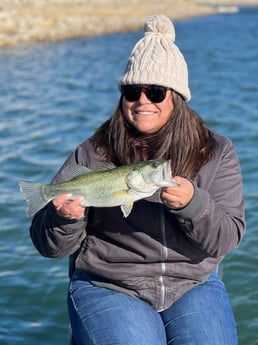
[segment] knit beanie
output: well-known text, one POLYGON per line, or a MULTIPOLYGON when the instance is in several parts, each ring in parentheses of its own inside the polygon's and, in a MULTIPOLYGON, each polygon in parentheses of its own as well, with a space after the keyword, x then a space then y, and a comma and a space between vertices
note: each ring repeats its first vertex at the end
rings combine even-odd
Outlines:
POLYGON ((170 88, 181 94, 183 98, 188 102, 191 98, 191 94, 188 85, 188 72, 187 65, 183 56, 178 47, 174 44, 175 38, 175 31, 174 26, 170 19, 164 15, 155 15, 148 18, 145 24, 145 32, 144 37, 137 42, 130 55, 123 77, 120 79, 119 86, 127 84, 151 84, 158 85, 170 88))

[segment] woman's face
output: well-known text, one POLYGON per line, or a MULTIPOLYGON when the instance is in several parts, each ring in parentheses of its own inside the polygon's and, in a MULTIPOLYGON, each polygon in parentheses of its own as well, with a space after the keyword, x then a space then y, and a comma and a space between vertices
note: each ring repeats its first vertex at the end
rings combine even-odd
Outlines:
POLYGON ((122 106, 123 110, 123 114, 130 124, 136 128, 140 132, 146 134, 151 134, 156 132, 167 123, 171 116, 174 108, 172 97, 172 90, 167 89, 165 97, 163 101, 158 103, 155 103, 149 100, 146 95, 144 90, 141 91, 140 95, 138 100, 134 101, 128 101, 123 95, 122 106))

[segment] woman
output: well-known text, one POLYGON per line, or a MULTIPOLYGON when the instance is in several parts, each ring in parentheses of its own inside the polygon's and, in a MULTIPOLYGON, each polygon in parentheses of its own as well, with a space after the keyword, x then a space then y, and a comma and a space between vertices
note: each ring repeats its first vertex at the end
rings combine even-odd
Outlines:
POLYGON ((118 207, 107 208, 83 207, 81 203, 84 197, 78 196, 72 202, 70 194, 60 195, 35 215, 31 227, 31 235, 34 245, 42 255, 49 257, 63 257, 69 255, 74 259, 71 268, 71 279, 68 296, 68 309, 75 345, 94 344, 162 345, 166 344, 231 345, 237 344, 237 334, 233 315, 224 286, 216 271, 219 264, 227 253, 235 249, 239 244, 245 230, 242 182, 238 159, 230 140, 210 131, 200 117, 185 103, 190 100, 187 66, 183 56, 174 43, 175 37, 174 26, 166 16, 158 15, 149 18, 145 25, 145 35, 136 45, 131 54, 124 74, 119 83, 121 97, 117 108, 112 117, 101 126, 93 136, 78 146, 62 167, 53 182, 59 182, 64 168, 69 164, 80 164, 95 170, 105 162, 112 162, 118 166, 140 161, 159 158, 170 159, 174 180, 181 186, 163 188, 151 197, 136 202, 130 215, 125 219, 118 207))

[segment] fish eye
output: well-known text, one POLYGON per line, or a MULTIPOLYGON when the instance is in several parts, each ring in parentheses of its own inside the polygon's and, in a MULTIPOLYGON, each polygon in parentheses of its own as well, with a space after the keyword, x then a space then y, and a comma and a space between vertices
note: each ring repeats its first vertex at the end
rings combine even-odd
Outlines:
POLYGON ((158 162, 157 161, 153 161, 151 165, 151 167, 156 169, 157 167, 158 169, 158 162))

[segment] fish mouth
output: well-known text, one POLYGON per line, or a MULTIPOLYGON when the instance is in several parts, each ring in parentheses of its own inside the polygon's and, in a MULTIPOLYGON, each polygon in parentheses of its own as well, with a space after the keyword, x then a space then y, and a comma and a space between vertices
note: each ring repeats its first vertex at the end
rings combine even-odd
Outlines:
POLYGON ((164 163, 164 167, 162 173, 163 171, 163 176, 162 176, 164 181, 169 181, 169 183, 172 179, 172 173, 171 164, 171 160, 169 160, 164 163))

